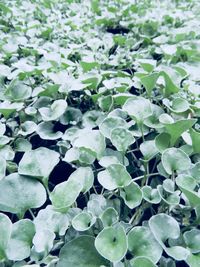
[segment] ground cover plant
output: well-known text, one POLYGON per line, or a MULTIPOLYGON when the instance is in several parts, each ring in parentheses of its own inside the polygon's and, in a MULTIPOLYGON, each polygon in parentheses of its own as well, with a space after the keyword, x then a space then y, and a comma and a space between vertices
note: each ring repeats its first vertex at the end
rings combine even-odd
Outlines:
POLYGON ((0 267, 42 266, 57 267, 200 267, 200 123, 200 80, 199 76, 200 62, 200 2, 193 0, 172 1, 92 0, 1 0, 0 5, 0 267))

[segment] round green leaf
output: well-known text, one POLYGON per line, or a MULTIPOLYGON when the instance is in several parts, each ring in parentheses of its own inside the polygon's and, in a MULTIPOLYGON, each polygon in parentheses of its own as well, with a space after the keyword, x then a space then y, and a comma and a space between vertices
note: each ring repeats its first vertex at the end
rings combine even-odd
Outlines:
POLYGON ((6 253, 9 260, 18 261, 22 260, 29 257, 32 245, 32 240, 35 233, 35 228, 33 222, 27 219, 25 219, 17 222, 13 224, 11 236, 8 246, 6 250, 6 253))
POLYGON ((152 111, 151 104, 149 100, 142 97, 135 97, 127 100, 123 106, 123 110, 127 112, 129 116, 133 117, 136 121, 140 123, 144 121, 144 119, 152 115, 152 111))
POLYGON ((75 140, 73 144, 74 147, 83 148, 85 148, 91 150, 94 155, 95 156, 99 158, 100 157, 101 157, 106 147, 105 140, 104 136, 97 130, 89 130, 83 135, 81 132, 80 134, 75 140))
POLYGON ((90 236, 86 236, 82 235, 75 239, 74 239, 63 246, 60 252, 59 257, 59 261, 56 267, 97 267, 104 266, 108 267, 109 266, 109 262, 99 255, 94 245, 94 237, 90 236))
POLYGON ((113 190, 117 188, 127 186, 131 181, 131 177, 124 166, 120 164, 112 164, 107 167, 106 170, 102 171, 98 173, 98 180, 101 185, 105 188, 109 190, 113 190))
POLYGON ((186 232, 183 234, 184 240, 187 246, 193 254, 194 253, 199 253, 200 251, 200 230, 198 229, 191 229, 191 230, 186 232))
POLYGON ((180 149, 178 148, 167 148, 162 154, 162 163, 164 168, 167 173, 171 175, 174 171, 183 171, 189 169, 191 163, 190 159, 187 154, 180 149))
POLYGON ((57 233, 62 236, 64 235, 69 226, 69 219, 67 215, 68 214, 58 212, 53 209, 53 206, 49 205, 46 208, 39 211, 36 218, 35 217, 34 222, 36 229, 36 231, 41 230, 47 229, 52 232, 57 233))
POLYGON ((161 214, 161 213, 151 217, 149 221, 149 225, 152 232, 155 238, 160 244, 163 248, 167 254, 176 260, 186 260, 189 254, 189 251, 183 247, 179 246, 168 247, 164 244, 169 238, 171 239, 175 239, 179 238, 180 234, 180 230, 178 222, 172 217, 166 214, 161 214), (165 225, 165 227, 162 226, 165 225))
POLYGON ((39 124, 36 131, 38 135, 39 135, 41 139, 48 140, 55 140, 61 138, 63 134, 61 133, 63 132, 59 131, 56 132, 53 130, 54 126, 51 122, 43 122, 39 124))
POLYGON ((157 189, 153 188, 152 188, 149 186, 144 186, 142 189, 143 194, 143 198, 148 202, 154 204, 158 204, 161 200, 161 198, 157 189))
POLYGON ((75 230, 80 231, 85 231, 91 228, 91 227, 95 222, 95 217, 93 217, 91 213, 85 212, 84 211, 80 213, 75 216, 72 221, 72 225, 75 230))
POLYGON ((62 212, 66 212, 69 208, 76 200, 82 189, 82 185, 79 181, 75 180, 71 180, 69 179, 68 181, 60 183, 61 184, 56 185, 50 196, 50 197, 52 204, 56 210, 62 212))
POLYGON ((139 227, 135 227, 129 232, 128 237, 128 248, 134 256, 138 257, 139 256, 143 256, 147 258, 153 262, 153 263, 157 263, 159 260, 162 254, 163 249, 154 237, 149 228, 144 226, 137 226, 139 227))
POLYGON ((111 134, 112 130, 115 130, 113 129, 121 127, 126 128, 127 126, 127 124, 125 120, 120 117, 114 116, 116 117, 112 116, 108 116, 110 117, 106 117, 103 121, 99 126, 100 131, 105 137, 110 138, 111 138, 111 134))
POLYGON ((141 204, 142 200, 143 197, 142 192, 140 188, 137 183, 133 182, 130 183, 130 184, 126 186, 121 189, 120 190, 120 195, 124 200, 125 204, 131 209, 133 209, 141 204))
POLYGON ((8 217, 2 213, 0 213, 0 261, 6 259, 6 251, 11 235, 12 227, 12 223, 8 217))
POLYGON ((95 246, 98 252, 105 258, 112 262, 116 262, 119 261, 124 258, 125 255, 127 251, 127 238, 123 227, 121 226, 117 226, 119 227, 108 227, 103 229, 98 235, 95 240, 95 246))
POLYGON ((56 166, 59 161, 59 154, 56 152, 44 147, 41 147, 34 150, 25 152, 20 162, 19 163, 19 168, 18 170, 19 174, 24 175, 40 178, 38 179, 47 179, 49 176, 54 167, 56 166))
POLYGON ((111 131, 111 138, 110 138, 112 143, 117 149, 119 151, 125 152, 128 148, 129 146, 135 142, 135 139, 130 131, 124 128, 120 127, 116 128, 111 131))
POLYGON ((51 106, 49 107, 51 108, 45 107, 39 108, 39 111, 41 115, 43 120, 46 121, 51 121, 59 119, 64 113, 67 107, 67 102, 65 100, 61 99, 57 100, 55 100, 51 106))
POLYGON ((44 186, 38 181, 30 178, 26 176, 22 176, 17 173, 14 173, 7 176, 3 179, 0 182, 0 210, 7 212, 15 213, 16 214, 23 215, 25 211, 31 208, 37 208, 43 205, 46 200, 46 192, 44 186))
POLYGON ((100 216, 100 218, 102 222, 104 227, 108 227, 113 225, 114 224, 119 220, 119 216, 117 211, 114 208, 110 207, 106 209, 100 216))

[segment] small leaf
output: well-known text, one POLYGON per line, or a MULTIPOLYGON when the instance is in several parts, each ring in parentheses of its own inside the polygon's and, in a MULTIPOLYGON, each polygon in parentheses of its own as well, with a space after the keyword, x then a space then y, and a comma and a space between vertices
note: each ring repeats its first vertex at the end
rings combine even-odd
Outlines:
POLYGON ((68 179, 72 180, 77 181, 82 184, 82 188, 81 192, 85 193, 90 190, 90 189, 93 185, 94 179, 94 175, 92 169, 89 167, 79 167, 77 170, 72 173, 68 179))
POLYGON ((39 135, 41 139, 48 140, 56 140, 61 138, 63 134, 61 131, 59 131, 55 132, 54 129, 54 125, 50 122, 43 122, 39 124, 36 131, 38 135, 39 135))
POLYGON ((59 119, 64 113, 67 107, 67 102, 65 100, 59 99, 60 100, 55 100, 51 106, 49 107, 51 108, 45 107, 39 108, 39 111, 41 115, 43 120, 46 121, 51 121, 59 119))
POLYGON ((108 227, 111 226, 117 222, 118 222, 119 218, 119 216, 117 212, 114 208, 110 207, 108 208, 101 214, 100 218, 102 222, 104 227, 108 227))
POLYGON ((144 186, 142 189, 143 194, 143 198, 148 202, 154 204, 158 204, 161 200, 161 198, 157 189, 153 188, 152 188, 149 186, 144 186))
POLYGON ((95 246, 98 252, 105 258, 112 262, 116 262, 119 261, 124 258, 125 255, 127 251, 127 238, 123 227, 121 226, 117 226, 119 227, 108 227, 103 229, 98 235, 95 240, 95 246))
POLYGON ((176 148, 172 147, 174 148, 169 148, 165 150, 162 154, 162 163, 164 168, 167 173, 171 175, 174 171, 184 171, 189 169, 191 164, 191 163, 190 159, 187 154, 180 149, 178 148, 176 148))
POLYGON ((111 132, 111 138, 110 138, 112 143, 117 149, 119 151, 125 152, 128 148, 129 146, 135 142, 135 139, 130 131, 121 127, 120 127, 113 129, 111 132))
POLYGON ((176 179, 176 183, 181 190, 189 201, 191 206, 194 207, 196 207, 200 205, 200 197, 199 193, 194 191, 194 190, 197 185, 197 184, 196 180, 192 177, 188 175, 179 175, 176 179))
POLYGON ((83 212, 80 213, 75 216, 72 221, 72 225, 75 230, 80 231, 85 231, 91 228, 92 226, 95 222, 95 217, 92 216, 92 214, 83 211, 83 212))
POLYGON ((102 171, 98 173, 98 180, 101 185, 105 188, 109 190, 113 190, 117 188, 127 186, 131 181, 131 177, 124 166, 120 164, 112 164, 107 167, 106 170, 102 171))
POLYGON ((130 184, 126 186, 122 189, 120 191, 120 195, 124 200, 125 204, 131 209, 132 209, 140 205, 143 197, 142 192, 140 188, 137 183, 133 182, 130 183, 130 184))

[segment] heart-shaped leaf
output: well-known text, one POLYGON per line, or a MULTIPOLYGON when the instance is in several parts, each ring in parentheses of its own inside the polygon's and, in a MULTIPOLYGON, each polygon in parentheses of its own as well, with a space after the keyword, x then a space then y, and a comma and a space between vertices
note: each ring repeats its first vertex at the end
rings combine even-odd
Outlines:
POLYGON ((112 130, 114 130, 116 128, 123 127, 125 129, 127 126, 127 124, 125 120, 120 117, 114 116, 116 117, 112 116, 108 116, 110 117, 106 117, 103 121, 99 126, 100 131, 105 137, 110 138, 111 138, 111 134, 112 130))
POLYGON ((40 230, 47 229, 52 232, 57 233, 62 236, 64 235, 69 226, 69 219, 67 215, 68 214, 58 212, 53 209, 53 206, 49 205, 46 208, 39 211, 36 218, 35 217, 34 222, 36 229, 36 231, 40 230))
POLYGON ((135 97, 127 100, 123 106, 123 110, 127 112, 129 116, 133 117, 134 120, 136 120, 136 122, 140 123, 144 121, 144 119, 152 115, 152 111, 151 104, 149 100, 142 97, 135 97))
POLYGON ((78 231, 85 231, 91 228, 93 224, 94 224, 96 219, 90 213, 86 212, 82 211, 84 212, 82 212, 78 214, 73 218, 72 223, 73 228, 77 230, 78 231))
POLYGON ((88 130, 84 135, 80 133, 80 134, 75 140, 73 144, 74 147, 90 149, 94 156, 95 156, 99 158, 101 157, 106 147, 105 140, 104 136, 97 130, 88 130), (87 138, 84 137, 87 136, 87 138))
POLYGON ((154 263, 158 262, 162 254, 163 249, 162 248, 158 242, 154 237, 152 233, 148 227, 142 226, 137 226, 139 227, 135 227, 129 232, 128 237, 128 248, 135 257, 141 256, 145 257, 150 260, 154 263))
POLYGON ((43 205, 46 200, 46 192, 44 186, 38 181, 30 178, 26 176, 22 176, 17 173, 12 173, 0 181, 0 210, 7 212, 11 212, 23 216, 24 212, 31 208, 37 208, 43 205))
POLYGON ((12 223, 8 217, 2 213, 0 213, 0 261, 6 259, 6 251, 8 244, 10 240, 12 228, 12 223))
POLYGON ((114 227, 108 227, 103 229, 98 235, 95 240, 95 246, 98 252, 105 258, 112 262, 116 262, 119 261, 124 258, 125 255, 127 251, 127 238, 123 227, 121 226, 116 226, 114 227))
POLYGON ((120 187, 124 187, 128 185, 131 181, 131 177, 124 166, 120 164, 112 164, 107 167, 106 170, 102 171, 98 173, 98 180, 101 185, 105 188, 109 190, 113 190, 120 187))
POLYGON ((129 146, 135 142, 135 139, 130 131, 121 127, 120 127, 113 129, 111 132, 111 140, 112 144, 118 149, 116 150, 124 152, 128 149, 129 146))
POLYGON ((171 175, 174 171, 183 171, 188 170, 191 164, 190 158, 188 156, 185 152, 178 148, 176 148, 172 147, 174 148, 169 148, 165 150, 164 151, 162 154, 162 163, 164 168, 167 173, 171 175))
POLYGON ((33 222, 27 219, 25 219, 17 222, 13 224, 12 229, 11 237, 7 247, 6 252, 8 259, 12 260, 13 261, 19 261, 29 257, 32 245, 32 240, 35 233, 35 228, 33 222))
POLYGON ((142 192, 140 188, 137 183, 133 182, 130 183, 130 184, 124 187, 120 190, 120 195, 124 200, 125 204, 131 209, 132 209, 140 205, 143 197, 142 192))
POLYGON ((33 177, 37 177, 39 179, 43 180, 48 179, 49 176, 54 167, 56 166, 59 161, 59 154, 56 152, 44 147, 41 147, 34 150, 25 152, 20 162, 19 163, 19 168, 18 170, 19 174, 33 177))
POLYGON ((189 255, 189 251, 185 248, 181 246, 177 246, 169 247, 166 246, 165 243, 169 238, 171 239, 175 239, 179 238, 180 234, 180 230, 178 222, 172 217, 166 214, 158 214, 156 215, 151 217, 149 221, 149 225, 152 232, 155 238, 159 243, 168 255, 172 257, 177 260, 186 260, 189 255), (165 225, 165 227, 162 226, 165 225))
POLYGON ((59 99, 61 100, 55 100, 51 106, 49 107, 51 108, 45 107, 43 107, 39 109, 39 111, 42 117, 43 121, 51 121, 59 119, 64 113, 67 107, 67 102, 65 100, 59 99))
POLYGON ((82 189, 82 183, 76 180, 72 180, 68 179, 70 180, 61 183, 55 186, 54 189, 51 194, 50 197, 52 204, 56 210, 62 212, 66 212, 69 208, 76 200, 82 189))

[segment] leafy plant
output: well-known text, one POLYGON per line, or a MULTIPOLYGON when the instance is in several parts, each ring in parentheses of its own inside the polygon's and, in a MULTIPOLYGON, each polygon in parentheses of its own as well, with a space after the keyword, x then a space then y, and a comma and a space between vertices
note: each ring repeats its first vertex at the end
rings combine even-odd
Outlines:
POLYGON ((27 0, 2 0, 0 6, 0 267, 141 267, 200 267, 200 261, 200 145, 200 128, 199 124, 200 107, 199 62, 200 58, 199 41, 199 1, 191 0, 162 1, 98 0, 27 0))

